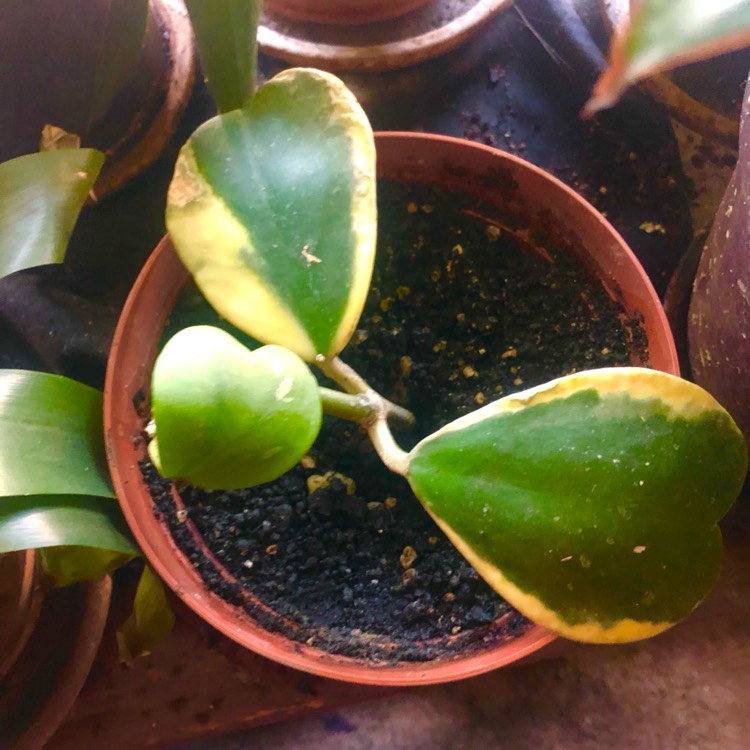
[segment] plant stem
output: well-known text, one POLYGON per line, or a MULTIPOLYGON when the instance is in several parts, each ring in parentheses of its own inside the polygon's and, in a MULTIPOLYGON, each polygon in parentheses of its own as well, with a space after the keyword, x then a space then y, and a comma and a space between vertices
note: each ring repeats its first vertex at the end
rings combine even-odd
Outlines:
POLYGON ((320 356, 316 359, 316 364, 322 372, 341 386, 345 393, 325 388, 320 389, 324 412, 357 421, 367 430, 369 438, 382 461, 392 471, 405 476, 409 466, 409 455, 396 444, 388 424, 388 419, 392 418, 407 425, 414 424, 414 417, 412 413, 389 401, 373 390, 360 375, 337 357, 331 358, 320 356))
POLYGON ((367 426, 368 435, 378 455, 386 466, 395 473, 406 476, 409 466, 409 454, 402 450, 395 441, 388 425, 386 418, 377 418, 367 426))
MULTIPOLYGON (((329 358, 319 355, 315 361, 317 366, 325 375, 335 382, 348 394, 359 396, 367 395, 368 403, 372 404, 376 401, 381 402, 385 408, 385 416, 405 426, 412 426, 415 421, 414 415, 409 411, 386 399, 372 389, 366 381, 352 368, 337 357, 329 358)), ((358 417, 346 417, 346 415, 338 415, 346 418, 361 419, 358 417)), ((326 391, 330 389, 321 389, 321 396, 326 391)))
POLYGON ((378 412, 377 400, 373 399, 370 392, 355 394, 344 393, 336 390, 320 387, 319 391, 324 412, 333 416, 359 422, 371 420, 377 418, 378 412))

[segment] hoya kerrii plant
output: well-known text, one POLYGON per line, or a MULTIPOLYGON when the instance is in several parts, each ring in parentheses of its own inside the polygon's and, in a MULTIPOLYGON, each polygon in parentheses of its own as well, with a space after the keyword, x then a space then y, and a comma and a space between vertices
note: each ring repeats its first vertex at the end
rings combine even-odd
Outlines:
MULTIPOLYGON (((55 586, 63 586, 110 572, 139 555, 115 500, 104 460, 101 392, 60 374, 0 368, 0 554, 27 549, 38 549, 44 569, 55 586)), ((103 153, 90 149, 64 148, 17 157, 0 165, 0 277, 38 265, 63 261, 71 232, 104 161, 103 153)), ((171 616, 159 581, 146 567, 139 585, 134 612, 123 628, 120 641, 128 655, 149 649, 171 627, 171 616)))
POLYGON ((244 488, 277 478, 303 457, 317 437, 323 411, 361 424, 387 467, 405 477, 427 511, 484 579, 514 606, 535 621, 567 637, 590 642, 622 642, 656 635, 689 613, 709 590, 721 564, 721 537, 717 524, 737 495, 748 463, 743 439, 728 413, 703 389, 673 376, 643 368, 615 368, 577 373, 495 401, 445 426, 405 453, 392 437, 391 422, 409 421, 412 415, 379 395, 345 363, 345 349, 363 309, 373 267, 377 224, 374 141, 367 118, 346 86, 330 74, 310 69, 290 69, 276 76, 239 109, 225 112, 201 126, 182 148, 169 191, 166 220, 174 246, 205 297, 225 319, 260 343, 253 351, 219 328, 196 326, 182 330, 167 342, 153 366, 150 456, 163 475, 210 489, 244 488), (314 366, 339 387, 321 388, 309 366, 314 366))

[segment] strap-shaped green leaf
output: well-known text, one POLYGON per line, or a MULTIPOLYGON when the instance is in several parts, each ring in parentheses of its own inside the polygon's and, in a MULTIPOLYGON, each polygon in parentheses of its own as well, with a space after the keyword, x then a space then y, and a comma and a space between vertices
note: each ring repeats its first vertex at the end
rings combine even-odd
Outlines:
POLYGON ((102 397, 99 391, 65 377, 43 373, 10 369, 0 371, 0 497, 32 495, 86 495, 98 497, 114 497, 106 467, 102 423, 102 397))
POLYGON ((181 150, 169 192, 166 219, 170 234, 180 256, 210 303, 232 324, 262 342, 284 345, 309 362, 318 354, 335 355, 346 345, 360 316, 371 278, 376 232, 375 155, 372 133, 364 112, 342 82, 330 74, 308 69, 293 69, 282 72, 261 88, 245 108, 216 117, 199 128, 181 150))
POLYGON ((256 74, 256 35, 262 0, 185 0, 194 31, 201 61, 201 66, 209 89, 219 111, 227 112, 244 106, 253 94, 256 74))
MULTIPOLYGON (((0 553, 24 549, 34 549, 70 545, 98 548, 133 556, 139 553, 131 539, 117 503, 110 498, 58 495, 0 498, 0 553)), ((99 571, 94 575, 99 575, 107 571, 99 571)))
POLYGON ((594 642, 621 642, 655 635, 689 613, 707 593, 719 570, 722 540, 716 522, 725 514, 741 487, 748 464, 743 437, 726 411, 706 391, 681 379, 655 371, 635 368, 614 368, 577 374, 500 400, 458 420, 419 443, 411 453, 408 478, 416 494, 464 556, 497 591, 531 619, 569 638, 594 642))
POLYGON ((64 149, 22 156, 0 164, 0 277, 25 268, 53 262, 62 262, 68 241, 80 211, 103 163, 104 157, 101 152, 90 149, 64 149))

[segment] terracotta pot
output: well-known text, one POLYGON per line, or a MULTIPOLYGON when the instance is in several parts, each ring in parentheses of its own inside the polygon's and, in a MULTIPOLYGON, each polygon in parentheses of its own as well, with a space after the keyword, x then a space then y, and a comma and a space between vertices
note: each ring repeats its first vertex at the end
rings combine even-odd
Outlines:
POLYGON ((111 25, 118 22, 112 0, 70 0, 62 4, 55 0, 8 0, 0 35, 5 68, 13 74, 0 77, 0 96, 6 116, 0 122, 0 161, 39 150, 42 127, 49 123, 81 137, 81 145, 101 149, 107 157, 94 189, 95 195, 100 198, 123 185, 142 171, 160 154, 174 133, 192 90, 195 66, 192 28, 181 0, 150 0, 147 21, 138 57, 127 74, 112 84, 112 97, 96 105, 97 70, 106 51, 100 48, 111 25))
MULTIPOLYGON (((266 8, 272 11, 263 15, 258 31, 258 46, 263 53, 295 66, 314 67, 332 72, 347 73, 350 87, 356 89, 359 102, 405 95, 403 89, 418 89, 421 78, 406 70, 400 78, 391 76, 385 81, 371 77, 372 73, 404 69, 454 51, 498 14, 512 6, 514 0, 433 0, 432 4, 423 4, 419 12, 400 17, 393 22, 355 25, 355 21, 324 27, 314 24, 295 21, 276 14, 274 2, 266 2, 266 8)), ((454 77, 464 77, 467 66, 474 66, 482 55, 483 43, 476 45, 465 45, 462 53, 456 60, 444 61, 443 66, 454 77)), ((444 88, 446 83, 441 73, 433 69, 431 73, 444 88)))
POLYGON ((37 622, 25 648, 10 671, 0 683, 0 747, 10 750, 41 750, 69 713, 88 676, 101 642, 108 614, 111 594, 111 579, 107 577, 52 591, 47 594, 37 622))
POLYGON ((24 648, 35 626, 43 598, 39 580, 39 570, 35 550, 24 551, 0 555, 0 681, 8 673, 24 648))
MULTIPOLYGON (((144 425, 134 406, 148 396, 150 375, 165 322, 188 275, 167 237, 163 239, 138 279, 125 306, 114 339, 105 386, 105 436, 112 480, 128 523, 147 558, 173 591, 207 622, 239 644, 286 665, 328 677, 368 684, 410 685, 445 682, 475 675, 518 661, 553 640, 554 635, 535 625, 520 636, 491 643, 481 652, 440 661, 377 665, 330 654, 263 629, 243 611, 208 591, 187 558, 176 547, 164 522, 155 517, 151 499, 137 463, 145 454, 145 446, 140 438, 144 425)), ((378 174, 415 183, 425 183, 472 196, 519 222, 524 238, 533 241, 529 229, 539 230, 575 252, 622 305, 629 316, 639 318, 648 343, 648 362, 633 353, 633 362, 678 374, 675 348, 662 307, 643 269, 611 225, 587 203, 556 179, 523 160, 491 148, 455 138, 407 133, 377 134, 378 174)))
POLYGON ((194 39, 190 22, 182 0, 149 0, 149 17, 142 55, 136 74, 142 91, 141 96, 136 99, 131 91, 125 90, 114 101, 99 126, 111 128, 113 123, 122 122, 122 98, 135 104, 131 118, 127 123, 127 129, 122 129, 117 140, 99 145, 94 139, 90 144, 105 149, 107 159, 94 188, 95 194, 100 197, 121 187, 146 169, 161 154, 176 131, 191 95, 195 77, 196 63, 194 39))
POLYGON ((344 25, 367 24, 392 19, 428 4, 434 0, 264 0, 264 11, 298 21, 327 24, 344 25))

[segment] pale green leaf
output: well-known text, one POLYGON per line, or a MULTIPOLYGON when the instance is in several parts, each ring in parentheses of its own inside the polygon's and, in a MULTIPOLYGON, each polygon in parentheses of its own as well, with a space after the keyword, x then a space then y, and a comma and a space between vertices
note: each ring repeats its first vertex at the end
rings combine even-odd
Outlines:
POLYGON ((72 231, 80 211, 103 163, 104 157, 101 152, 90 149, 64 149, 22 156, 0 164, 0 277, 25 268, 62 261, 72 231))
POLYGON ((152 376, 152 412, 157 434, 148 447, 155 466, 166 476, 211 489, 234 489, 257 485, 275 479, 293 467, 309 449, 318 434, 321 421, 321 402, 317 381, 303 361, 289 350, 276 346, 266 346, 250 351, 225 331, 209 326, 193 326, 178 333, 167 343, 157 359, 152 376))
POLYGON ((57 547, 42 548, 39 552, 45 573, 52 578, 55 586, 62 587, 86 580, 94 579, 113 572, 126 563, 133 559, 134 553, 126 553, 94 547, 74 546, 61 546, 57 547))
POLYGON ((169 605, 163 583, 147 564, 143 570, 137 589, 133 605, 133 612, 117 633, 121 661, 128 662, 139 656, 148 654, 170 633, 174 623, 174 615, 169 605))

